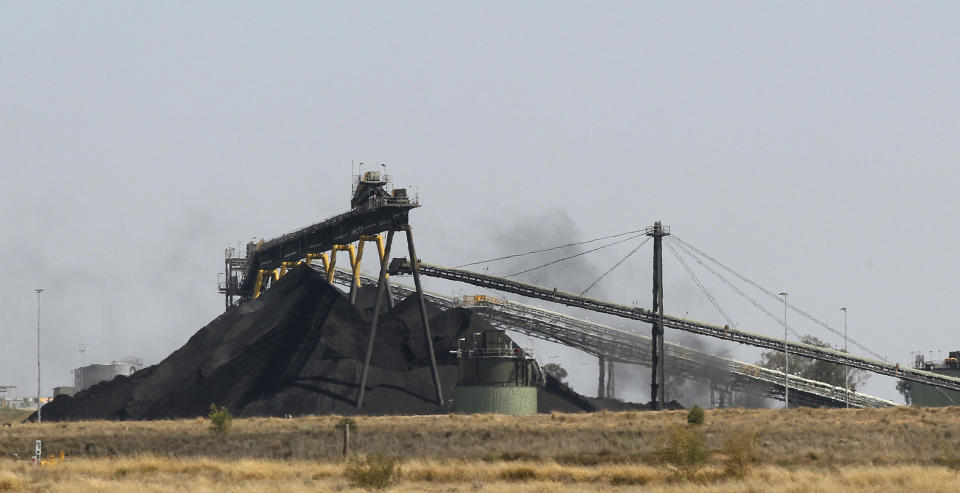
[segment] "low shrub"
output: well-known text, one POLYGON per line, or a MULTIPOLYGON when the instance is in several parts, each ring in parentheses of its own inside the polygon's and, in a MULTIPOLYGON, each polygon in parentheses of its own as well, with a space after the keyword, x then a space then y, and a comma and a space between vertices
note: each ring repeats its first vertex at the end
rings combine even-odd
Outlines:
POLYGON ((335 431, 342 431, 345 429, 349 429, 350 432, 355 433, 357 430, 357 423, 353 418, 349 417, 343 417, 337 421, 335 425, 335 431))
POLYGON ((937 464, 948 468, 960 475, 960 456, 957 455, 952 448, 945 446, 942 449, 942 454, 933 461, 937 464))
POLYGON ((699 431, 689 427, 675 426, 672 430, 666 442, 658 453, 660 459, 673 468, 676 475, 680 478, 690 480, 695 478, 697 474, 704 465, 709 454, 704 437, 699 431))
POLYGON ((401 476, 401 468, 397 460, 379 455, 368 456, 351 458, 344 466, 344 475, 352 485, 370 490, 378 490, 386 488, 395 482, 401 476))
POLYGON ((216 404, 210 404, 210 412, 207 417, 210 422, 209 430, 214 434, 221 435, 227 434, 230 430, 232 426, 233 417, 229 410, 224 406, 217 407, 216 404))
POLYGON ((540 456, 536 454, 520 450, 522 451, 505 451, 500 454, 499 459, 506 462, 515 461, 540 461, 540 456))
POLYGON ((644 485, 650 482, 651 478, 647 475, 622 471, 620 472, 616 472, 610 475, 609 479, 609 483, 615 486, 638 485, 644 485))
POLYGON ((744 431, 728 438, 719 451, 725 456, 724 463, 724 471, 725 475, 735 478, 742 478, 748 475, 753 463, 757 457, 758 436, 752 432, 744 431))
POLYGON ((689 424, 698 425, 702 425, 704 422, 705 414, 703 409, 698 405, 694 405, 689 411, 687 416, 687 420, 689 424))
POLYGON ((505 470, 500 473, 500 479, 511 481, 525 481, 535 479, 537 475, 535 469, 528 467, 513 467, 505 470))
POLYGON ((24 486, 24 484, 19 477, 12 472, 8 471, 0 471, 0 491, 21 491, 24 486))

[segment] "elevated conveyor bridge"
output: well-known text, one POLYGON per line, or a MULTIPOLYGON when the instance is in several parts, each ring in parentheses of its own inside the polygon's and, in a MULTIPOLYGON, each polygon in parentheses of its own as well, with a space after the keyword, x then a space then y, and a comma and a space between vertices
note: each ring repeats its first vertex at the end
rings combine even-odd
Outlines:
MULTIPOLYGON (((460 306, 471 309, 499 328, 562 344, 611 361, 649 366, 651 362, 650 351, 651 337, 531 306, 484 296, 473 296, 460 299, 424 292, 424 297, 433 304, 448 309, 460 306)), ((665 348, 672 370, 686 378, 711 384, 720 384, 733 391, 750 393, 781 400, 784 395, 784 379, 783 372, 713 355, 672 343, 665 343, 665 348)), ((789 382, 791 397, 797 405, 843 407, 847 398, 852 407, 889 407, 897 403, 858 392, 845 392, 843 388, 790 375, 789 382)), ((393 298, 402 299, 414 293, 413 289, 391 283, 390 290, 393 298)), ((334 282, 348 287, 352 285, 352 273, 341 270, 334 270, 334 282)), ((378 280, 361 275, 361 282, 374 285, 378 280)))
MULTIPOLYGON (((580 296, 574 294, 465 270, 451 268, 419 262, 417 268, 421 275, 466 283, 476 286, 556 303, 652 324, 657 314, 642 308, 608 302, 580 296)), ((786 344, 788 354, 806 357, 861 369, 879 374, 926 384, 945 389, 960 390, 960 379, 886 362, 862 357, 839 351, 797 342, 790 342, 786 344)), ((784 347, 784 340, 729 327, 672 316, 663 315, 663 326, 683 331, 761 348, 782 351, 784 347)), ((411 268, 409 261, 403 258, 396 258, 391 262, 389 272, 393 275, 409 273, 411 268)))

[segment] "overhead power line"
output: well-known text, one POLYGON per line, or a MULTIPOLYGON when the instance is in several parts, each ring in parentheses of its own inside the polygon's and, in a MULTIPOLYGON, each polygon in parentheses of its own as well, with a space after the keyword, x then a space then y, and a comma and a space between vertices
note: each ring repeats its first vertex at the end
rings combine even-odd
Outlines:
POLYGON ((583 241, 575 242, 557 246, 520 253, 514 254, 483 260, 473 262, 456 266, 454 268, 461 268, 486 263, 513 258, 519 257, 532 254, 546 252, 574 246, 582 245, 604 240, 643 232, 643 230, 635 230, 613 235, 605 236, 583 241))
POLYGON ((648 242, 652 237, 647 237, 647 239, 645 240, 617 262, 609 269, 600 276, 578 295, 583 296, 591 289, 600 281, 618 267, 631 256, 648 242))
POLYGON ((730 326, 736 326, 717 301, 702 283, 683 259, 674 247, 670 241, 666 243, 668 248, 691 277, 715 308, 727 322, 730 326))
POLYGON ((555 260, 538 266, 505 276, 503 278, 508 278, 513 277, 540 269, 560 262, 584 255, 595 251, 632 240, 644 235, 639 234, 624 239, 613 242, 582 252, 566 257, 555 260))
POLYGON ((731 281, 721 274, 705 263, 698 257, 694 255, 681 244, 676 246, 689 255, 702 266, 718 278, 739 295, 748 301, 765 314, 777 322, 782 326, 786 326, 787 330, 800 338, 804 336, 785 323, 784 320, 778 317, 773 313, 767 309, 761 304, 731 282, 731 281))
MULTIPOLYGON (((782 300, 778 295, 740 274, 731 268, 723 264, 716 259, 708 255, 694 246, 673 235, 672 238, 713 263, 756 288, 765 294, 775 299, 782 300)), ((792 304, 787 303, 787 306, 800 315, 805 317, 829 331, 840 337, 844 337, 843 333, 815 317, 792 304)), ((883 361, 887 361, 887 359, 860 343, 851 338, 847 337, 849 342, 875 357, 883 361)))

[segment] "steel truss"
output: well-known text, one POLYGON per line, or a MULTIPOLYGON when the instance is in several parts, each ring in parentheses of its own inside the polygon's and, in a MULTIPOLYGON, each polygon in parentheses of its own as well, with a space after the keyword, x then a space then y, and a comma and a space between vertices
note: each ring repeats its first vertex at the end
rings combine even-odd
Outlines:
MULTIPOLYGON (((648 323, 654 323, 655 313, 642 308, 617 304, 580 296, 565 292, 464 270, 453 269, 421 262, 418 267, 421 275, 451 280, 528 297, 562 304, 648 323)), ((857 356, 839 351, 797 342, 788 342, 787 346, 789 354, 835 363, 876 373, 952 390, 960 390, 960 379, 890 363, 857 356)), ((693 333, 767 349, 783 350, 785 340, 723 326, 667 315, 663 315, 664 326, 693 333)), ((410 272, 409 262, 401 257, 391 261, 390 274, 401 274, 410 272)))
MULTIPOLYGON (((458 299, 425 292, 424 296, 427 301, 446 309, 462 307, 471 309, 497 327, 575 348, 610 361, 651 366, 650 337, 527 305, 481 296, 458 299)), ((712 355, 671 343, 664 343, 672 370, 687 378, 715 385, 721 385, 732 391, 753 393, 776 399, 783 400, 783 373, 727 358, 712 355)), ((844 407, 844 388, 791 375, 789 381, 791 393, 797 392, 795 402, 802 405, 844 407)), ((888 407, 897 403, 861 393, 849 392, 850 405, 857 407, 888 407)), ((349 287, 353 281, 353 273, 335 270, 334 282, 349 287)), ((390 283, 391 294, 399 300, 414 293, 412 289, 390 283)), ((360 282, 374 284, 376 279, 361 275, 360 282)))

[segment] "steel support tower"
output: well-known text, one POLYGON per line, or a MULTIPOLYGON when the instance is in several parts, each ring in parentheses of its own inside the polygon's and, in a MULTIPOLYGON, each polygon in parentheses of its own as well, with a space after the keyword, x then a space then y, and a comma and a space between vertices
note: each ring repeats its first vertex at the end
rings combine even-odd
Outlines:
MULTIPOLYGON (((381 262, 377 293, 371 322, 367 348, 360 378, 356 404, 358 409, 362 408, 371 358, 373 351, 376 332, 380 316, 383 298, 388 288, 387 272, 389 265, 389 257, 392 246, 395 230, 389 230, 384 252, 381 262)), ((417 258, 412 233, 412 228, 408 225, 402 229, 406 234, 407 243, 419 305, 419 309, 428 351, 434 385, 435 385, 437 403, 442 406, 444 403, 430 328, 425 298, 418 269, 419 262, 417 258)), ((351 283, 352 291, 355 295, 356 280, 351 283)))
POLYGON ((670 234, 669 227, 663 227, 660 221, 656 221, 654 226, 646 228, 645 234, 653 238, 654 242, 653 251, 653 299, 652 310, 654 317, 652 328, 651 402, 656 410, 663 409, 665 400, 664 391, 664 383, 665 379, 663 351, 664 343, 663 279, 662 238, 670 234))

